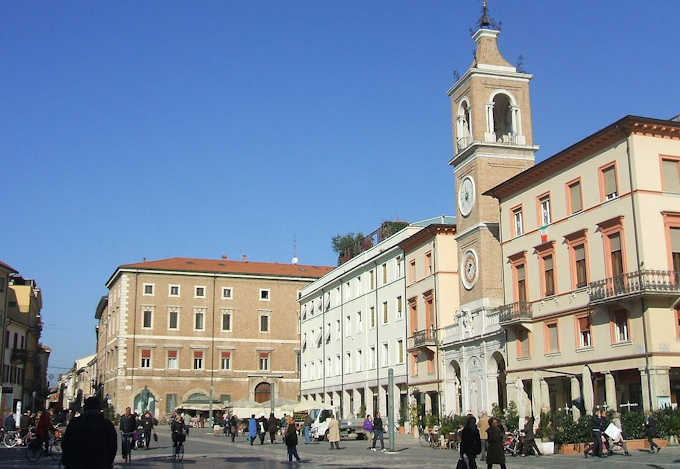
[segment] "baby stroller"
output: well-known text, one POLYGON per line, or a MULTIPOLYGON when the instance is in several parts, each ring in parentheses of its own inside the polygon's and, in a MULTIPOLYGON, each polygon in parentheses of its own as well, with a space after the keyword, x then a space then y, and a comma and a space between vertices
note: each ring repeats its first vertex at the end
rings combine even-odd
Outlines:
POLYGON ((509 455, 516 456, 520 453, 521 447, 520 434, 519 430, 514 430, 516 431, 506 433, 506 438, 504 444, 504 452, 509 455))
POLYGON ((143 426, 140 425, 134 433, 133 431, 133 443, 132 448, 135 449, 140 449, 144 447, 145 445, 145 435, 144 431, 143 426))

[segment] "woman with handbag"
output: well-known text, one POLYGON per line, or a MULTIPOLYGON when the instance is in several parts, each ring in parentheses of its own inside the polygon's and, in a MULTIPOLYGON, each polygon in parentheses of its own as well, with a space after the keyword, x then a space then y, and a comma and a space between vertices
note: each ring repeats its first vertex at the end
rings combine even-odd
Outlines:
POLYGON ((457 469, 477 469, 476 460, 476 456, 480 454, 481 450, 481 440, 479 431, 476 425, 476 418, 469 414, 466 423, 462 431, 462 438, 460 446, 460 459, 457 466, 457 469))
POLYGON ((493 464, 499 464, 501 469, 506 469, 504 449, 504 431, 499 425, 498 419, 491 417, 489 420, 489 427, 487 430, 488 441, 487 445, 487 456, 486 460, 487 464, 487 469, 492 469, 493 464))

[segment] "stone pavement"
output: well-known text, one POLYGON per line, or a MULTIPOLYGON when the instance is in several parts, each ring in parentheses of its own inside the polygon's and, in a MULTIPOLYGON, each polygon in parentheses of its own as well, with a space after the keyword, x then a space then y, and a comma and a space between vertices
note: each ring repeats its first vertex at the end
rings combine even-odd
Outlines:
MULTIPOLYGON (((159 427, 159 440, 151 450, 138 450, 134 452, 131 467, 148 469, 185 467, 189 469, 225 468, 236 469, 281 469, 292 467, 299 469, 328 468, 367 468, 371 469, 408 468, 428 469, 433 468, 454 468, 459 454, 452 450, 441 450, 422 447, 412 438, 399 435, 396 441, 397 451, 393 453, 372 452, 366 449, 367 441, 343 441, 340 450, 330 450, 327 442, 298 445, 298 452, 303 459, 302 463, 288 464, 285 445, 281 444, 280 436, 276 445, 267 444, 250 446, 242 436, 233 444, 222 436, 215 436, 204 430, 192 430, 185 445, 185 458, 182 465, 170 462, 171 449, 171 439, 166 427, 159 427)), ((646 468, 663 469, 680 468, 680 448, 664 448, 658 456, 640 451, 631 457, 617 456, 603 459, 578 456, 507 457, 507 468, 528 469, 557 469, 598 468, 637 469, 646 468)), ((44 457, 39 463, 34 465, 25 460, 22 448, 0 448, 0 469, 11 468, 58 468, 58 463, 44 457)), ((121 461, 119 453, 116 459, 116 468, 126 467, 121 461)), ((487 466, 478 461, 479 468, 483 469, 487 466)))

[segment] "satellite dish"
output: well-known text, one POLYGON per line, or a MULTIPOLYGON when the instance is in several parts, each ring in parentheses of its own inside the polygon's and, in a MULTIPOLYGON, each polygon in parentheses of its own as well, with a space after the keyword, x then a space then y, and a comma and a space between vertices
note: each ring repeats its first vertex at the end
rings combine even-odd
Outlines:
POLYGON ((297 257, 293 257, 291 260, 291 263, 295 265, 296 264, 298 264, 299 260, 297 257))

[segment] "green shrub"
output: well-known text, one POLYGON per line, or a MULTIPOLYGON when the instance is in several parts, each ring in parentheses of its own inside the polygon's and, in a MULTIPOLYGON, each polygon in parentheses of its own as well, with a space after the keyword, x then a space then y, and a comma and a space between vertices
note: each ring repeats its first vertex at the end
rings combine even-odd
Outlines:
POLYGON ((425 426, 431 428, 435 426, 439 425, 439 417, 430 413, 429 413, 425 415, 424 423, 425 421, 425 426))
POLYGON ((514 401, 510 401, 504 413, 505 424, 508 431, 513 431, 519 428, 519 416, 517 406, 514 401))
POLYGON ((591 441, 591 416, 583 415, 575 423, 572 416, 564 410, 560 410, 553 415, 552 424, 554 441, 558 444, 562 444, 583 443, 591 441))
POLYGON ((623 433, 625 439, 636 439, 643 438, 643 434, 644 430, 643 426, 645 418, 643 412, 627 412, 621 415, 621 421, 623 433))
POLYGON ((536 433, 537 438, 554 440, 554 428, 552 415, 547 413, 541 412, 540 421, 536 433))

